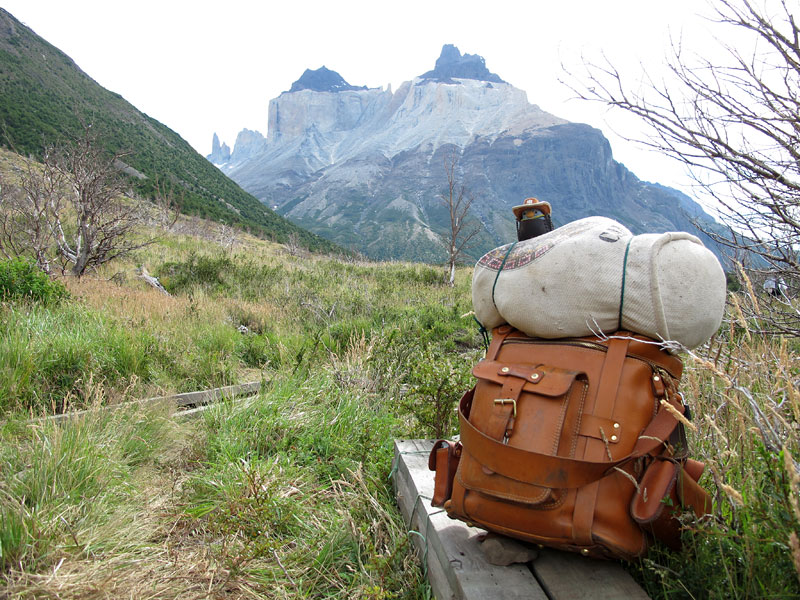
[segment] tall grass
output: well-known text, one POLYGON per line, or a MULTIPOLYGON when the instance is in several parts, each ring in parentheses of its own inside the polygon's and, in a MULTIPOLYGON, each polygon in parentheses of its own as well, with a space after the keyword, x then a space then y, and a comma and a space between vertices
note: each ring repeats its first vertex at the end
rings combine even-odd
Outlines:
MULTIPOLYGON (((292 597, 362 598, 418 597, 424 588, 419 572, 414 568, 406 531, 393 509, 388 477, 391 460, 391 438, 403 428, 394 398, 365 390, 358 377, 347 383, 327 369, 321 369, 312 377, 283 377, 254 403, 222 405, 206 414, 203 468, 195 471, 187 485, 185 519, 191 529, 202 532, 217 560, 256 585, 263 594, 276 587, 292 597)), ((365 365, 360 375, 371 378, 365 365)))
POLYGON ((121 507, 142 502, 136 487, 136 472, 153 460, 155 453, 162 453, 175 428, 165 406, 143 410, 133 409, 112 412, 92 411, 64 426, 45 420, 30 423, 11 421, 5 423, 2 433, 3 442, 0 446, 0 472, 4 473, 0 485, 0 571, 7 573, 34 573, 53 566, 60 557, 71 554, 82 557, 95 556, 118 549, 125 537, 121 534, 128 524, 114 522, 121 507))
POLYGON ((695 412, 696 431, 691 435, 692 449, 708 464, 702 483, 713 493, 714 515, 699 522, 691 522, 684 537, 684 550, 678 554, 657 550, 641 563, 641 574, 652 597, 675 598, 800 598, 800 553, 796 538, 800 532, 800 513, 797 502, 800 491, 800 470, 795 459, 800 451, 800 397, 796 388, 800 362, 797 357, 797 340, 780 339, 762 333, 757 320, 747 322, 738 307, 743 302, 757 301, 752 295, 752 286, 743 285, 745 292, 731 296, 730 319, 712 342, 697 353, 689 353, 682 387, 695 412))
MULTIPOLYGON (((448 436, 456 434, 453 409, 483 348, 479 333, 465 314, 470 310, 469 269, 460 269, 454 290, 443 284, 444 270, 425 265, 364 263, 282 253, 278 247, 243 237, 236 254, 190 236, 175 236, 96 276, 68 282, 68 301, 51 305, 21 300, 0 304, 0 534, 3 593, 10 597, 234 597, 426 598, 430 595, 388 487, 392 438, 448 436), (165 412, 90 412, 86 419, 60 426, 24 420, 31 416, 173 391, 184 391, 261 378, 269 383, 259 398, 216 406, 195 423, 175 423, 165 412), (128 275, 141 262, 174 294, 168 298, 128 275)), ((658 547, 632 569, 653 598, 788 598, 800 595, 800 481, 796 460, 800 457, 797 341, 768 338, 735 307, 749 301, 745 284, 741 295, 732 297, 729 321, 711 344, 684 357, 687 365, 681 387, 695 413, 696 432, 691 433, 693 452, 709 464, 702 482, 715 498, 714 518, 687 521, 684 549, 676 553, 658 547)))
MULTIPOLYGON (((150 248, 136 260, 151 264, 157 254, 172 266, 150 270, 184 274, 180 285, 162 277, 175 296, 168 298, 125 276, 67 281, 71 302, 53 307, 21 302, 3 305, 3 405, 7 425, 0 441, 6 450, 3 472, 19 472, 52 450, 54 462, 76 476, 64 480, 57 468, 39 471, 40 487, 56 491, 38 498, 35 512, 22 510, 35 494, 21 484, 3 488, 3 575, 8 596, 18 597, 103 595, 193 597, 204 594, 251 598, 254 594, 294 597, 422 598, 430 595, 389 490, 392 438, 430 435, 437 417, 415 410, 431 401, 423 387, 448 383, 455 369, 467 374, 480 339, 460 316, 468 310, 467 274, 462 272, 456 292, 440 283, 443 272, 425 265, 371 265, 314 257, 288 257, 256 245, 248 256, 206 253, 208 267, 195 272, 199 247, 187 240, 172 246, 150 248), (192 427, 192 437, 176 426, 167 436, 143 431, 140 437, 126 435, 122 421, 106 420, 93 411, 91 425, 68 423, 60 427, 21 423, 14 411, 41 413, 104 404, 159 391, 194 389, 264 376, 272 387, 251 404, 218 406, 192 427), (416 366, 441 359, 446 368, 422 377, 416 366), (59 529, 53 525, 79 508, 86 511, 59 529), (135 455, 134 441, 141 438, 150 454, 135 455), (141 527, 112 527, 118 517, 141 527), (72 452, 63 439, 81 435, 72 452), (152 582, 147 590, 137 573, 146 573, 152 582), (72 466, 82 453, 86 455, 79 468, 72 466), (91 578, 106 572, 98 585, 91 578)), ((450 434, 454 397, 436 400, 450 434)))

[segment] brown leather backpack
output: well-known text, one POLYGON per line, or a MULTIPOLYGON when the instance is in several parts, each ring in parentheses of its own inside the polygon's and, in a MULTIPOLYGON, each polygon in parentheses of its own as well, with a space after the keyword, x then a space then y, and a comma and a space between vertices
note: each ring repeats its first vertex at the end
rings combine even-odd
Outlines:
POLYGON ((428 464, 436 472, 433 505, 446 507, 448 515, 476 526, 524 540, 596 557, 632 559, 645 553, 654 536, 677 548, 680 538, 679 507, 692 507, 698 516, 711 512, 709 496, 697 483, 704 466, 687 458, 683 426, 672 413, 686 413, 676 387, 682 372, 682 362, 649 339, 621 331, 603 340, 595 337, 552 340, 532 338, 506 325, 495 329, 487 354, 472 370, 479 382, 460 400, 460 443, 437 441, 428 464))

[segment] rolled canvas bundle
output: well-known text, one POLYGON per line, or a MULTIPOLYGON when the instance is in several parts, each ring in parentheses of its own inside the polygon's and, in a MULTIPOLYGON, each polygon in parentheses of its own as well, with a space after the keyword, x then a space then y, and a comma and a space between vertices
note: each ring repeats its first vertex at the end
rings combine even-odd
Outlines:
POLYGON ((716 257, 695 236, 681 232, 634 235, 620 223, 604 217, 590 217, 576 221, 538 237, 494 249, 483 256, 475 266, 472 287, 473 305, 477 320, 488 329, 507 323, 531 336, 545 338, 577 337, 625 329, 660 340, 676 341, 691 349, 707 341, 719 327, 723 315, 726 293, 725 275, 716 257))

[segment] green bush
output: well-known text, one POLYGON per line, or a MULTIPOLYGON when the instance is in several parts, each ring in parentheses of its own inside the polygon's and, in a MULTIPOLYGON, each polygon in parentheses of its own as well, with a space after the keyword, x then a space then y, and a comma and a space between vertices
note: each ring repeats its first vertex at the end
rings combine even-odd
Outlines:
POLYGON ((55 303, 67 297, 68 293, 65 287, 59 282, 55 281, 33 264, 25 259, 18 257, 13 259, 0 261, 0 299, 7 301, 25 299, 43 303, 55 303))
POLYGON ((199 256, 193 253, 183 262, 176 262, 164 264, 157 272, 159 278, 165 288, 173 294, 189 290, 193 286, 200 286, 212 291, 221 291, 224 287, 225 280, 223 275, 233 267, 230 259, 223 256, 217 257, 199 256))
POLYGON ((477 350, 461 354, 432 345, 425 345, 414 350, 405 362, 408 370, 404 381, 408 389, 401 404, 408 414, 413 416, 417 425, 416 434, 426 437, 441 438, 449 437, 456 433, 457 417, 455 410, 461 397, 474 383, 474 379, 471 375, 471 368, 479 358, 477 350))

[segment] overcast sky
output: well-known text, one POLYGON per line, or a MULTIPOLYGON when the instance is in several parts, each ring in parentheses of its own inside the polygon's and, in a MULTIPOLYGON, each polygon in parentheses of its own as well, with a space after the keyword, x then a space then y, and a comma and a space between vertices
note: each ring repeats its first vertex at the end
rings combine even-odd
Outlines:
POLYGON ((432 69, 444 43, 454 43, 462 52, 484 56, 488 69, 527 93, 529 101, 560 117, 590 124, 603 130, 610 139, 615 158, 630 168, 638 177, 688 190, 688 180, 678 165, 621 139, 614 131, 636 136, 638 124, 627 116, 607 113, 601 106, 570 98, 574 95, 563 83, 562 63, 579 71, 582 56, 596 60, 602 53, 635 83, 643 67, 652 75, 661 71, 672 39, 682 37, 685 47, 702 54, 710 41, 709 24, 697 11, 710 12, 703 0, 531 0, 527 2, 500 0, 418 1, 389 2, 348 0, 260 2, 232 0, 217 2, 173 0, 122 2, 111 0, 0 0, 0 5, 70 57, 91 77, 178 133, 203 155, 209 154, 214 131, 231 147, 241 128, 257 129, 266 135, 268 101, 288 89, 306 68, 325 66, 340 73, 350 84, 392 87, 432 69))

